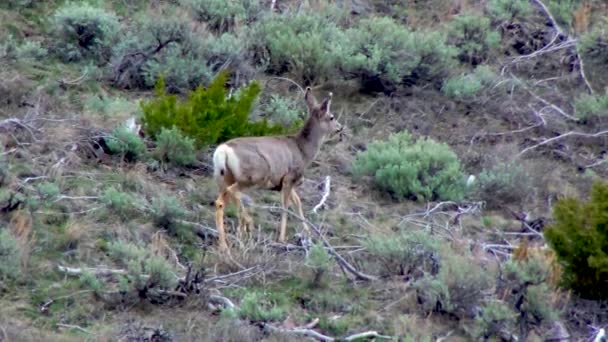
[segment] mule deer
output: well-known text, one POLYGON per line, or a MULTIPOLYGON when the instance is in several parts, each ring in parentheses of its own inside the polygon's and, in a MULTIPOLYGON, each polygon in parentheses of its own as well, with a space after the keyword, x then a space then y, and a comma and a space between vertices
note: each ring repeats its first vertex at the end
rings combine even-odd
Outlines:
MULTIPOLYGON (((291 200, 296 205, 300 216, 304 218, 301 201, 295 189, 301 182, 304 171, 309 167, 319 151, 325 137, 342 131, 342 126, 330 111, 332 96, 331 92, 319 106, 309 87, 307 87, 304 96, 310 116, 297 134, 289 135, 235 138, 221 144, 216 149, 213 156, 214 176, 219 188, 219 195, 215 202, 216 211, 215 216, 220 251, 228 251, 224 222, 224 207, 232 199, 237 206, 238 230, 239 236, 242 229, 252 230, 253 220, 241 202, 240 193, 245 189, 256 188, 280 192, 282 211, 280 224, 277 233, 279 242, 285 242, 286 236, 287 213, 291 200)), ((304 229, 308 232, 308 226, 302 221, 304 229)))

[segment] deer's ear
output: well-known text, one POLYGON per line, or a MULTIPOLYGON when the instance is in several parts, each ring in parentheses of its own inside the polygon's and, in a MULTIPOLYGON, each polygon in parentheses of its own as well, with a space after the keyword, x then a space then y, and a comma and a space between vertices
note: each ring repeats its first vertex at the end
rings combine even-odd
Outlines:
POLYGON ((330 112, 330 107, 333 95, 333 93, 331 92, 327 95, 329 96, 325 98, 320 107, 321 112, 324 114, 326 114, 330 112))
POLYGON ((312 92, 310 87, 307 87, 305 91, 305 93, 304 97, 309 110, 310 112, 314 111, 312 110, 317 107, 317 102, 312 92))

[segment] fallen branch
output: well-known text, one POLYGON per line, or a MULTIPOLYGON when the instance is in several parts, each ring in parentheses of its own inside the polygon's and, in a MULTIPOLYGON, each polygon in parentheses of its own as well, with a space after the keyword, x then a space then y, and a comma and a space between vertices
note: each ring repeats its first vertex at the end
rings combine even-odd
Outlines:
POLYGON ((576 136, 588 138, 595 138, 604 135, 608 134, 608 130, 604 130, 596 133, 591 134, 587 133, 572 131, 563 134, 552 138, 547 139, 539 143, 532 146, 527 147, 516 155, 516 159, 533 149, 570 136, 576 136))
POLYGON ((209 301, 219 303, 224 305, 224 307, 231 309, 235 309, 236 307, 236 305, 229 299, 225 297, 217 295, 210 295, 209 297, 209 301))
POLYGON ((81 327, 77 325, 66 324, 60 323, 56 323, 57 327, 61 327, 65 328, 74 329, 78 330, 87 334, 91 334, 92 333, 88 330, 81 327))
MULTIPOLYGON (((571 40, 565 32, 560 26, 555 19, 548 8, 543 2, 542 0, 530 0, 537 5, 553 26, 555 29, 555 35, 553 39, 551 45, 558 37, 562 36, 571 40)), ((590 94, 594 94, 594 91, 586 76, 584 69, 584 64, 582 59, 576 48, 574 44, 574 54, 576 59, 579 63, 579 69, 580 75, 586 87, 590 94)))
POLYGON ((319 203, 313 208, 312 212, 315 213, 324 205, 330 194, 331 183, 331 179, 330 175, 325 177, 324 190, 323 195, 319 203))
POLYGON ((271 331, 283 333, 288 334, 305 336, 314 338, 320 341, 332 342, 337 340, 346 341, 353 341, 358 339, 367 338, 374 338, 385 339, 389 340, 393 337, 389 336, 382 335, 375 331, 369 331, 355 334, 339 339, 322 334, 314 330, 310 329, 294 328, 296 329, 284 329, 273 326, 269 324, 264 324, 264 328, 271 331))
POLYGON ((108 276, 117 274, 122 275, 127 274, 127 271, 122 269, 97 268, 74 268, 58 265, 57 267, 59 271, 66 274, 70 276, 79 276, 86 272, 90 272, 98 276, 108 276))

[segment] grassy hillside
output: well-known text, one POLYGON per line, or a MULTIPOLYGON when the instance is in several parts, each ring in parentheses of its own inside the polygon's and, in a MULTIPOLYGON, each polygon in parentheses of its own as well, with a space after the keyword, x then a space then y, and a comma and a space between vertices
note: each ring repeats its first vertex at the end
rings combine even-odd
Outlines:
POLYGON ((529 0, 333 1, 157 0, 67 1, 10 0, 0 3, 0 341, 143 341, 358 340, 441 341, 542 341, 568 334, 573 341, 586 340, 606 325, 606 212, 607 141, 608 89, 608 6, 601 0, 529 0), (233 204, 226 209, 231 258, 218 252, 213 201, 218 197, 210 160, 215 146, 231 137, 295 132, 308 117, 302 90, 308 85, 319 100, 333 92, 332 111, 346 128, 343 138, 326 141, 299 188, 307 221, 315 231, 310 239, 302 238, 299 219, 289 216, 287 245, 275 242, 281 214, 279 192, 250 190, 244 200, 257 226, 250 236, 236 236, 237 210, 233 204))

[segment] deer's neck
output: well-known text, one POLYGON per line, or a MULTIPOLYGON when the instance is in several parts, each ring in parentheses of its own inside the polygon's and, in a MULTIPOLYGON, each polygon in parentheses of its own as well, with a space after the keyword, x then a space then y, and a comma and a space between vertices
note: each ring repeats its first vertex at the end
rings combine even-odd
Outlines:
POLYGON ((320 149, 324 136, 321 131, 318 122, 311 118, 312 119, 307 120, 305 124, 300 131, 296 136, 296 141, 299 147, 303 154, 305 162, 308 164, 312 162, 320 149))

